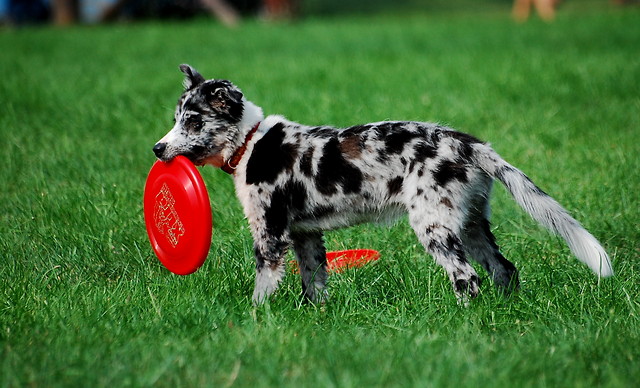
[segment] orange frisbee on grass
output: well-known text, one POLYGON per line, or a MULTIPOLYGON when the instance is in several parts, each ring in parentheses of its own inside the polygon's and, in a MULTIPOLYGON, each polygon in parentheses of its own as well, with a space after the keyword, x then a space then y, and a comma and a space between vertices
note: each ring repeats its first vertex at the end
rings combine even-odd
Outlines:
POLYGON ((212 217, 209 197, 203 180, 194 164, 183 156, 178 156, 168 163, 158 161, 152 166, 146 181, 144 193, 144 215, 147 232, 154 252, 164 266, 170 271, 179 275, 187 275, 196 271, 205 261, 211 245, 212 229, 212 217))
MULTIPOLYGON (((326 252, 327 264, 327 271, 338 273, 350 268, 354 268, 361 267, 370 262, 378 260, 380 258, 380 254, 378 251, 370 249, 352 249, 348 250, 343 250, 326 252)), ((298 263, 295 259, 290 262, 293 273, 299 273, 298 263)))
POLYGON ((326 253, 327 259, 327 271, 340 272, 348 268, 360 267, 372 261, 377 261, 380 257, 379 251, 368 249, 353 249, 351 250, 332 251, 326 253))

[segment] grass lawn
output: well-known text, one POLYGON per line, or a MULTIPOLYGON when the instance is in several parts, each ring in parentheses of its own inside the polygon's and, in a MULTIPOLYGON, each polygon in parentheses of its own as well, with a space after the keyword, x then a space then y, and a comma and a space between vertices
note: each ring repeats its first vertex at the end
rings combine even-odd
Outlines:
POLYGON ((640 380, 640 294, 639 231, 640 150, 640 9, 566 7, 553 24, 511 22, 505 12, 333 17, 270 25, 252 21, 230 30, 207 20, 56 29, 36 28, 0 31, 0 314, 0 385, 49 387, 196 386, 325 386, 348 387, 379 386, 559 386, 635 386, 640 380), (363 247, 381 251, 381 261, 330 278, 331 301, 323 307, 301 306, 299 278, 290 274, 270 304, 255 310, 250 301, 253 284, 252 241, 228 175, 209 167, 201 170, 210 191, 215 228, 209 259, 197 273, 182 278, 165 271, 150 249, 142 216, 142 195, 145 177, 154 160, 151 147, 172 125, 173 107, 181 91, 180 63, 191 63, 207 77, 229 78, 268 113, 279 113, 303 123, 346 125, 389 119, 439 121, 489 141, 508 161, 520 167, 598 237, 611 255, 617 277, 600 281, 573 257, 563 242, 545 232, 517 207, 501 186, 495 188, 493 227, 504 254, 521 269, 522 290, 509 298, 495 293, 485 272, 481 295, 467 308, 457 305, 446 276, 423 251, 404 219, 393 226, 360 226, 326 235, 329 250, 363 247))

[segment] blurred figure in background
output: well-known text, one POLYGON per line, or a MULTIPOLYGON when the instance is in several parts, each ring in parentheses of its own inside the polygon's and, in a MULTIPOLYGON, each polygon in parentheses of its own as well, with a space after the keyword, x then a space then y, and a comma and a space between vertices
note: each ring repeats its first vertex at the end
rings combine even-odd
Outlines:
POLYGON ((264 12, 265 18, 268 20, 293 19, 297 14, 297 0, 263 0, 264 12))
POLYGON ((552 21, 555 17, 555 9, 560 0, 514 0, 512 14, 515 20, 519 22, 524 22, 529 18, 532 5, 535 8, 540 18, 546 21, 552 21))
POLYGON ((79 16, 79 0, 52 0, 53 8, 53 20, 56 25, 68 25, 72 24, 76 22, 79 16))
POLYGON ((225 25, 234 26, 239 22, 240 16, 236 9, 225 0, 116 0, 108 7, 106 7, 99 18, 100 21, 106 22, 116 20, 124 16, 135 19, 143 17, 178 17, 180 18, 194 16, 200 11, 204 10, 219 20, 225 25))

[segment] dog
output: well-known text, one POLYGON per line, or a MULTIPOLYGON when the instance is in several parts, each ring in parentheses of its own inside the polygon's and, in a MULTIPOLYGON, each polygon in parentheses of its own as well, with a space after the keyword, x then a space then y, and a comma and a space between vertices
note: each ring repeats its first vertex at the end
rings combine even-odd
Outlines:
POLYGON ((207 80, 190 65, 181 65, 179 69, 185 74, 184 91, 179 99, 175 113, 175 125, 152 149, 158 159, 167 163, 179 154, 185 156, 196 165, 213 165, 231 174, 253 237, 256 266, 255 286, 252 299, 255 306, 264 303, 276 290, 284 275, 286 252, 292 247, 299 265, 304 299, 319 304, 327 300, 327 269, 323 232, 366 222, 389 222, 408 213, 408 220, 423 247, 447 273, 457 298, 465 303, 478 295, 480 279, 469 261, 471 257, 486 270, 498 289, 509 292, 519 287, 518 270, 500 252, 489 223, 490 208, 489 199, 494 179, 500 181, 522 208, 541 224, 564 239, 576 257, 602 278, 614 275, 610 259, 600 243, 573 218, 561 205, 535 185, 525 174, 505 161, 487 144, 470 135, 433 123, 390 121, 373 123, 341 129, 325 126, 308 126, 289 121, 277 114, 264 117, 262 109, 246 99, 240 89, 227 80, 207 80))

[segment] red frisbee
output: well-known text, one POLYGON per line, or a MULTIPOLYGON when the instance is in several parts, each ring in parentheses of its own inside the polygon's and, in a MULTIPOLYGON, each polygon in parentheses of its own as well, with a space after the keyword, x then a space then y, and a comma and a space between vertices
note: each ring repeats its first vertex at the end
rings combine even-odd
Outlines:
POLYGON ((348 268, 360 267, 369 262, 380 259, 380 255, 378 251, 369 249, 354 249, 352 250, 347 250, 327 252, 326 254, 327 258, 327 268, 329 271, 340 272, 348 268))
POLYGON ((196 271, 204 262, 210 248, 212 233, 212 220, 211 209, 208 194, 203 180, 195 166, 186 157, 178 156, 170 162, 166 163, 158 161, 152 166, 146 181, 144 193, 144 213, 146 228, 153 250, 163 265, 174 274, 187 275, 196 271))
MULTIPOLYGON (((348 268, 360 267, 372 261, 376 261, 380 258, 380 254, 378 251, 369 249, 353 249, 351 250, 332 251, 326 253, 327 263, 327 270, 333 272, 341 272, 348 268)), ((297 260, 293 260, 291 263, 293 272, 297 273, 299 272, 297 260)))

